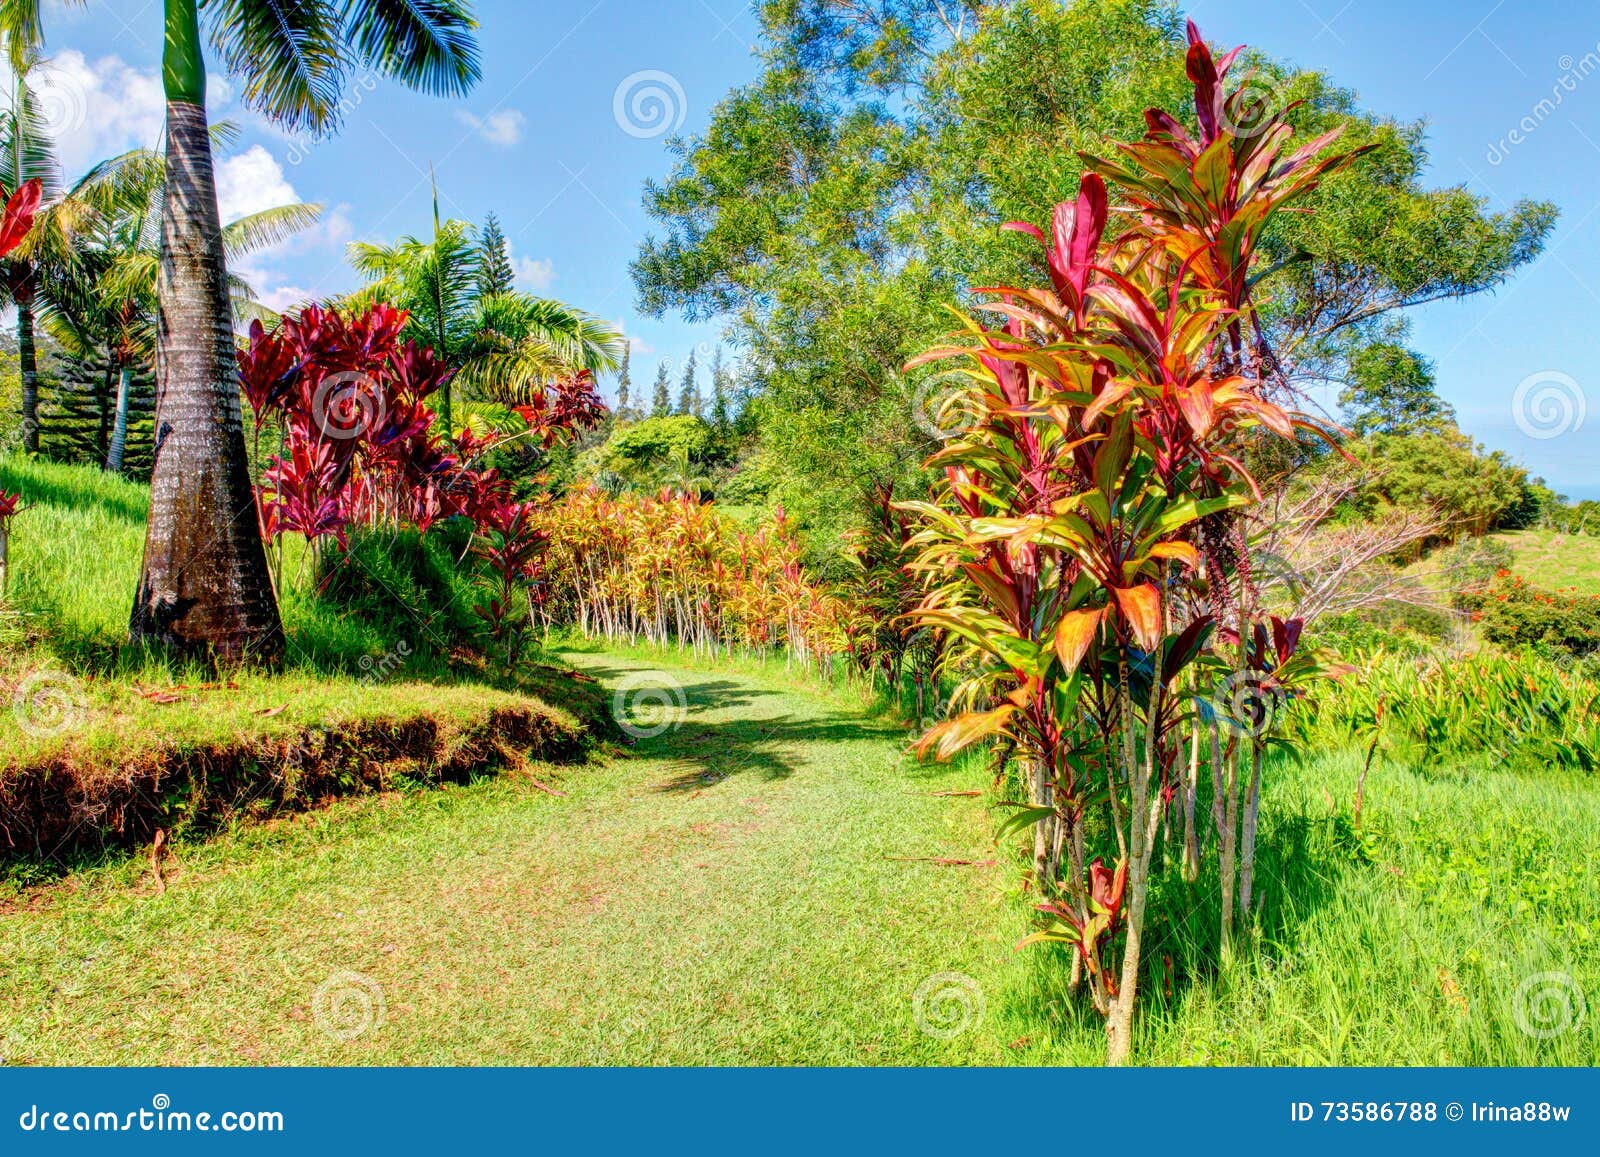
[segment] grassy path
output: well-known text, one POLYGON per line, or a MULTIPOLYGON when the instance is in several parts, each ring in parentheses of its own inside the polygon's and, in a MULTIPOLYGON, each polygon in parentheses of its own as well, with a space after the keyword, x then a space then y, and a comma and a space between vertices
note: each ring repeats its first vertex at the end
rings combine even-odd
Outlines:
POLYGON ((1022 966, 1010 950, 1016 907, 1002 896, 1000 867, 940 866, 896 857, 994 858, 982 799, 933 793, 972 786, 959 771, 920 768, 898 756, 900 736, 829 697, 786 686, 780 678, 694 671, 649 660, 580 654, 573 659, 607 681, 654 668, 683 686, 688 710, 680 726, 641 742, 634 756, 561 771, 559 799, 518 778, 358 801, 185 847, 163 895, 145 864, 127 864, 12 898, 0 924, 0 1052, 10 1063, 962 1063, 1006 1060, 1000 1017, 988 1014, 948 1041, 917 1029, 913 995, 931 974, 962 973, 929 986, 950 989, 951 1002, 930 1001, 928 1017, 960 1016, 1022 966))
MULTIPOLYGON (((684 718, 623 757, 535 773, 566 795, 550 795, 525 776, 369 798, 184 845, 161 893, 147 863, 134 860, 31 891, 0 886, 0 1055, 7 1063, 416 1064, 911 1064, 1098 1063, 1104 1055, 1100 1025, 1063 998, 1064 958, 1047 950, 1012 951, 1029 922, 1015 867, 993 848, 987 798, 966 794, 987 779, 978 768, 921 767, 900 754, 905 735, 842 697, 797 685, 778 670, 709 671, 663 659, 592 653, 569 658, 614 687, 642 677, 683 690, 684 718)), ((1361 764, 1357 752, 1329 752, 1269 769, 1259 876, 1267 904, 1265 943, 1225 982, 1194 954, 1216 922, 1209 876, 1197 893, 1169 871, 1155 890, 1137 1055, 1153 1064, 1590 1064, 1599 1054, 1600 786, 1590 777, 1524 775, 1478 762, 1453 767, 1377 765, 1368 784, 1367 832, 1352 831, 1345 808, 1361 764)))

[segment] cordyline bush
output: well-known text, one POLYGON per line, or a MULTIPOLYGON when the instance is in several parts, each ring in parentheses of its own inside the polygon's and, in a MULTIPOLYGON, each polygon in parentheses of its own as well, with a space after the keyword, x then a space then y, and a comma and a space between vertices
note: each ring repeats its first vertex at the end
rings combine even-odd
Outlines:
POLYGON ((539 510, 538 524, 552 542, 546 565, 550 588, 549 621, 572 625, 586 635, 617 641, 676 644, 702 654, 784 650, 793 663, 829 668, 848 646, 847 610, 837 597, 809 579, 800 561, 802 549, 782 509, 755 531, 739 530, 711 504, 668 489, 654 495, 624 494, 615 498, 590 484, 539 510))
POLYGON ((279 451, 268 460, 257 492, 262 531, 269 542, 279 544, 273 571, 281 584, 282 535, 304 535, 317 557, 332 542, 345 551, 351 528, 397 530, 407 525, 425 533, 443 518, 467 518, 475 528, 472 551, 487 571, 486 601, 477 610, 514 664, 541 593, 539 560, 546 538, 533 524, 532 503, 513 500, 509 481, 479 463, 496 447, 523 437, 548 448, 596 424, 604 412, 587 371, 555 382, 514 411, 524 428, 480 438, 467 430, 454 437, 438 428, 429 401, 455 373, 430 348, 400 339, 408 314, 379 302, 349 316, 320 305, 309 306, 269 331, 256 321, 238 358, 241 389, 254 417, 258 461, 263 434, 279 439, 279 451))
POLYGON ((922 598, 922 584, 916 566, 918 551, 913 542, 915 529, 911 515, 895 505, 892 483, 880 484, 870 495, 868 524, 854 534, 850 558, 859 572, 850 589, 850 654, 855 668, 875 683, 881 680, 893 694, 899 694, 904 680, 909 676, 915 703, 914 720, 924 720, 929 710, 928 692, 933 689, 947 642, 947 634, 916 623, 911 615, 922 598))
POLYGON ((1197 880, 1206 834, 1196 811, 1202 768, 1209 774, 1219 865, 1224 960, 1233 952, 1236 918, 1252 914, 1255 834, 1263 751, 1275 735, 1280 710, 1320 668, 1300 642, 1301 623, 1260 617, 1241 515, 1261 497, 1244 461, 1254 441, 1295 437, 1298 428, 1333 437, 1272 399, 1286 387, 1257 322, 1250 289, 1258 245, 1273 216, 1354 154, 1322 155, 1337 135, 1331 132, 1292 150, 1286 113, 1226 81, 1238 49, 1216 61, 1191 22, 1187 68, 1194 90, 1197 133, 1160 109, 1147 111, 1148 134, 1112 160, 1088 156, 1078 198, 1057 207, 1049 232, 1017 223, 1046 249, 1049 287, 980 289, 981 308, 1005 319, 995 331, 967 318, 961 342, 931 350, 913 363, 958 358, 971 393, 950 401, 977 423, 930 460, 945 476, 932 501, 903 504, 921 524, 914 539, 928 590, 913 619, 956 640, 951 669, 965 673, 954 698, 963 711, 926 733, 919 750, 944 758, 986 739, 1013 749, 1029 798, 1002 831, 1032 827, 1034 880, 1047 923, 1031 940, 1059 941, 1074 948, 1074 979, 1106 1021, 1110 1062, 1129 1056, 1153 857, 1166 819, 1181 827, 1186 878, 1197 880), (1109 241, 1110 182, 1126 225, 1109 241))

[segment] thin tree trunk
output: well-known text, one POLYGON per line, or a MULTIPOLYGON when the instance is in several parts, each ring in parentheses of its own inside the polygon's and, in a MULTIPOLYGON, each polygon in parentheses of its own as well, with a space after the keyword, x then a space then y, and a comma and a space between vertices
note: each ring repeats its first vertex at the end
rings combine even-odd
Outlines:
POLYGON ((13 294, 17 310, 18 360, 21 385, 21 402, 24 448, 28 453, 37 453, 40 448, 40 429, 38 415, 38 379, 34 316, 31 306, 32 300, 32 285, 28 285, 13 294))
POLYGON ((1253 893, 1253 880, 1262 765, 1262 751, 1259 739, 1252 739, 1252 777, 1246 800, 1240 854, 1240 916, 1244 924, 1247 936, 1249 931, 1253 893))
POLYGON ((130 622, 131 637, 161 642, 186 653, 213 654, 227 661, 276 661, 285 642, 258 526, 244 440, 222 240, 205 106, 205 74, 195 0, 165 0, 166 26, 163 76, 167 99, 166 189, 160 271, 154 461, 150 516, 143 570, 130 622))
POLYGON ((110 443, 104 467, 108 472, 122 474, 127 432, 129 397, 132 385, 133 371, 130 366, 123 366, 119 374, 116 397, 115 416, 110 443))

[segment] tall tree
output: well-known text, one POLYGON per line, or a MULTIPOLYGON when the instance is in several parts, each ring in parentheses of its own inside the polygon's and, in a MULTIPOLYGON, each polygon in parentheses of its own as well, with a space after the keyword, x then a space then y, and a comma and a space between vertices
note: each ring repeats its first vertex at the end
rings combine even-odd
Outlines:
MULTIPOLYGON (((79 359, 104 357, 116 379, 115 404, 101 451, 105 469, 121 473, 127 433, 129 396, 135 374, 147 364, 154 351, 160 266, 159 229, 165 196, 166 163, 159 150, 136 149, 97 164, 70 189, 52 211, 47 227, 63 234, 55 247, 71 254, 43 265, 40 285, 45 324, 60 345, 79 359)), ((230 262, 312 227, 321 217, 321 205, 296 203, 247 214, 222 226, 223 248, 230 262)), ((231 308, 237 321, 263 312, 251 287, 234 274, 227 275, 231 308)), ((213 144, 225 144, 237 138, 236 126, 223 122, 210 126, 213 144)))
MULTIPOLYGON (((808 524, 840 535, 860 517, 860 496, 889 481, 916 488, 933 436, 918 418, 933 370, 901 373, 907 360, 950 329, 945 303, 981 285, 1031 284, 1045 272, 1028 245, 999 226, 1012 220, 1047 226, 1053 206, 1078 185, 1082 151, 1143 135, 1147 107, 1178 107, 1186 101, 1182 27, 1174 6, 1159 0, 760 0, 761 72, 718 103, 703 133, 680 144, 670 174, 646 187, 646 207, 660 228, 642 243, 632 270, 646 313, 729 319, 761 396, 762 444, 786 508, 808 524)), ((1463 188, 1426 188, 1424 131, 1369 114, 1325 77, 1254 55, 1263 91, 1286 103, 1300 140, 1343 125, 1343 146, 1378 145, 1304 200, 1314 213, 1282 215, 1264 240, 1261 292, 1269 337, 1302 376, 1319 381, 1339 376, 1349 349, 1375 338, 1398 309, 1492 288, 1539 252, 1553 224, 1554 206, 1528 201, 1498 213, 1463 188)))
POLYGON ((1361 436, 1371 433, 1392 434, 1441 433, 1454 428, 1455 411, 1437 395, 1432 365, 1423 356, 1397 343, 1385 341, 1359 348, 1349 359, 1349 383, 1338 398, 1352 432, 1361 436))
POLYGON ((724 360, 722 348, 720 343, 715 350, 711 374, 711 401, 710 424, 720 432, 726 432, 730 426, 729 393, 730 386, 729 375, 724 360))
POLYGON ((692 350, 685 362, 680 384, 677 408, 677 412, 682 415, 699 417, 703 407, 703 403, 697 380, 697 364, 695 354, 692 350))
POLYGON ((619 420, 627 421, 630 416, 631 377, 630 373, 631 345, 624 345, 622 360, 620 365, 617 394, 617 416, 619 420))
MULTIPOLYGON (((255 516, 237 387, 225 257, 206 108, 206 69, 200 19, 202 0, 163 0, 163 87, 166 100, 166 186, 161 229, 155 459, 144 563, 130 620, 131 637, 229 660, 274 660, 283 650, 282 628, 255 516)), ((244 98, 258 111, 289 129, 326 133, 337 127, 347 81, 360 66, 434 93, 460 94, 472 86, 479 74, 471 8, 464 0, 395 3, 390 0, 209 0, 203 4, 209 36, 228 71, 241 80, 244 98)), ((0 22, 12 33, 38 38, 37 4, 30 0, 8 8, 0 22)))
POLYGON ((664 359, 658 367, 658 372, 654 385, 650 417, 657 418, 668 416, 671 412, 670 384, 668 362, 664 359))
POLYGON ((480 248, 478 282, 478 292, 480 296, 510 293, 514 286, 514 271, 509 258, 508 246, 496 214, 491 211, 488 215, 480 236, 480 248))
MULTIPOLYGON (((59 191, 60 170, 44 116, 33 88, 33 75, 40 62, 37 52, 12 33, 8 34, 14 81, 7 110, 0 114, 0 184, 8 195, 29 180, 40 180, 43 195, 52 199, 59 191)), ((51 239, 59 239, 59 231, 51 229, 47 221, 41 221, 31 237, 0 262, 0 293, 15 307, 24 449, 30 453, 40 450, 38 409, 39 387, 36 340, 36 303, 41 263, 60 253, 52 252, 51 239)))

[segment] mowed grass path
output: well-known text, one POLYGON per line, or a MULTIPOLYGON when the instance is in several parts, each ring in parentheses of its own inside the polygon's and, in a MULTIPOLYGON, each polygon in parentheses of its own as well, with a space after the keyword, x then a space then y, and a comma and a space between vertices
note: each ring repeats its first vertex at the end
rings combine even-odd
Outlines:
POLYGON ((689 711, 680 726, 639 744, 636 755, 537 774, 569 795, 560 799, 517 777, 364 800, 181 847, 164 895, 143 861, 79 875, 56 887, 12 894, 0 919, 0 1054, 11 1064, 189 1064, 969 1063, 1004 1060, 995 1017, 976 1018, 976 995, 957 981, 956 1005, 929 1014, 960 1017, 972 1005, 971 1029, 948 1041, 918 1031, 912 995, 931 973, 963 973, 992 994, 1000 972, 1022 967, 1010 947, 1021 931, 994 866, 941 866, 892 856, 993 860, 984 800, 933 794, 970 785, 971 775, 901 759, 902 734, 823 695, 785 686, 781 678, 709 674, 651 661, 579 655, 574 660, 609 681, 639 669, 663 671, 683 687, 689 711), (348 1041, 336 1038, 360 1026, 381 993, 383 1020, 348 1041))
MULTIPOLYGON (((568 656, 613 686, 642 671, 668 677, 684 689, 686 717, 627 756, 532 773, 567 794, 558 798, 516 773, 462 787, 370 797, 182 846, 163 894, 144 860, 131 860, 33 890, 0 884, 0 1058, 29 1064, 1097 1064, 1104 1058, 1101 1023, 1065 995, 1066 958, 1059 949, 1013 950, 1030 925, 1020 860, 992 845, 993 798, 967 794, 988 784, 986 768, 919 766, 902 754, 906 734, 842 695, 797 684, 776 667, 704 670, 669 657, 568 656)), ((1156 885, 1136 1057, 1148 1064, 1592 1064, 1600 1054, 1600 786, 1592 777, 1536 776, 1486 765, 1408 766, 1380 759, 1368 781, 1365 835, 1348 824, 1359 753, 1333 752, 1268 768, 1262 848, 1263 944, 1226 978, 1215 975, 1213 876, 1193 891, 1170 865, 1156 885)))

